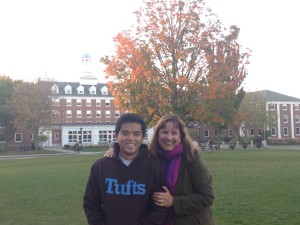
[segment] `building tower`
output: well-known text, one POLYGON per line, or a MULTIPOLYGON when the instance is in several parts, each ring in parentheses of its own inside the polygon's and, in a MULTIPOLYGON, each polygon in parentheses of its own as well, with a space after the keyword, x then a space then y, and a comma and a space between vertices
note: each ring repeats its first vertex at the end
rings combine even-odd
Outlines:
POLYGON ((88 53, 84 53, 81 58, 81 67, 80 84, 83 85, 96 85, 97 83, 97 78, 92 74, 91 69, 91 57, 88 53))

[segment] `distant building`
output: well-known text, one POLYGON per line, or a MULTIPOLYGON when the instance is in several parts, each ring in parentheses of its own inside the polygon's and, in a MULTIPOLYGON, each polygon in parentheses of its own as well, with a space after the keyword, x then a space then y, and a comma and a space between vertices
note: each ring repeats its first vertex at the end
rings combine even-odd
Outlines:
MULTIPOLYGON (((115 141, 115 124, 117 120, 124 112, 120 111, 114 104, 114 98, 111 94, 106 83, 98 83, 97 78, 91 73, 90 68, 91 58, 88 54, 84 54, 81 59, 82 69, 79 82, 62 82, 50 81, 52 94, 50 97, 53 102, 52 116, 56 120, 56 124, 44 132, 48 137, 48 139, 44 146, 60 146, 69 145, 73 146, 78 141, 82 141, 83 146, 105 143, 111 143, 115 141)), ((255 92, 265 97, 266 102, 266 109, 274 116, 274 124, 265 128, 271 132, 271 140, 296 140, 300 141, 300 99, 267 90, 263 91, 255 92)), ((30 129, 18 128, 12 141, 7 144, 12 148, 17 148, 20 146, 32 144, 34 139, 33 134, 30 129)), ((198 132, 198 141, 207 143, 207 139, 217 136, 217 131, 203 124, 195 125, 195 131, 198 132)), ((252 137, 260 135, 262 130, 251 126, 247 128, 247 136, 252 137)), ((223 130, 221 135, 230 138, 236 136, 236 131, 231 129, 223 130)), ((0 128, 0 144, 6 144, 3 128, 0 128)), ((153 129, 149 129, 146 135, 145 142, 150 139, 153 129)))
MULTIPOLYGON (((270 131, 271 135, 270 139, 277 140, 291 139, 295 139, 300 140, 300 99, 282 94, 267 90, 259 91, 256 92, 264 97, 267 103, 266 106, 267 110, 269 111, 273 118, 274 124, 265 128, 270 131)), ((258 131, 253 128, 249 127, 248 131, 250 135, 257 135, 258 131)))
MULTIPOLYGON (((48 97, 52 98, 52 115, 56 122, 51 128, 47 128, 44 134, 48 136, 48 140, 44 144, 44 146, 60 146, 69 145, 73 146, 78 141, 82 141, 83 146, 90 145, 95 145, 103 143, 112 143, 115 139, 115 124, 117 120, 123 113, 114 104, 114 99, 109 91, 106 83, 98 83, 98 80, 90 71, 91 58, 89 54, 84 54, 81 58, 82 70, 79 77, 79 82, 70 82, 44 81, 50 83, 52 95, 48 97)), ((32 145, 34 138, 31 130, 18 128, 15 134, 15 139, 9 142, 9 147, 17 149, 21 146, 28 146, 32 145)), ((5 143, 4 132, 0 130, 0 144, 5 143)))
POLYGON ((114 99, 109 92, 107 84, 96 83, 91 83, 89 79, 89 84, 85 84, 82 80, 78 83, 66 82, 52 82, 52 88, 53 112, 52 116, 57 119, 57 126, 46 132, 49 137, 48 146, 59 145, 73 145, 78 141, 82 141, 83 145, 95 145, 101 143, 112 143, 115 139, 114 132, 116 120, 119 118, 122 113, 114 106, 114 99))
MULTIPOLYGON (((273 124, 264 127, 265 131, 270 131, 271 135, 268 139, 276 142, 285 141, 291 141, 300 142, 300 99, 282 94, 268 90, 262 90, 264 91, 259 91, 247 93, 247 95, 253 94, 261 96, 266 104, 266 108, 273 117, 273 124)), ((209 138, 213 138, 218 135, 217 130, 208 126, 204 124, 200 124, 195 127, 195 131, 198 132, 198 142, 206 143, 209 138)), ((263 131, 260 126, 258 129, 255 125, 249 125, 246 129, 246 133, 243 133, 241 129, 239 131, 239 136, 246 136, 252 138, 259 136, 263 136, 263 131)), ((229 128, 221 132, 220 136, 230 139, 237 135, 235 130, 229 128)))

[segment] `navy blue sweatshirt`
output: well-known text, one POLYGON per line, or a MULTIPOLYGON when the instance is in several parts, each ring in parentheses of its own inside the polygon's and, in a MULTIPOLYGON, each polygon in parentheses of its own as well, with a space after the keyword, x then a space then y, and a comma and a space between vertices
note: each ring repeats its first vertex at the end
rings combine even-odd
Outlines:
POLYGON ((162 191, 163 181, 163 172, 159 160, 148 155, 147 145, 141 145, 139 153, 128 167, 119 159, 119 145, 114 145, 115 153, 113 158, 103 158, 98 160, 92 165, 84 196, 84 201, 83 206, 89 225, 152 225, 163 224, 167 212, 167 208, 156 206, 151 198, 154 191, 162 191))

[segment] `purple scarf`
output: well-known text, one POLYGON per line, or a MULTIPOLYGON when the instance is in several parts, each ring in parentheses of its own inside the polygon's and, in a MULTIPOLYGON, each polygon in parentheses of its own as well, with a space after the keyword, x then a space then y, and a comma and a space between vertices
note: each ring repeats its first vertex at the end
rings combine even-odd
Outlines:
MULTIPOLYGON (((171 194, 174 194, 176 184, 180 165, 181 159, 181 155, 183 151, 183 146, 181 142, 180 144, 170 151, 159 150, 158 154, 163 160, 163 166, 165 173, 165 184, 169 190, 171 194)), ((171 224, 171 218, 173 214, 173 207, 169 208, 167 217, 165 222, 164 225, 167 225, 171 224)))

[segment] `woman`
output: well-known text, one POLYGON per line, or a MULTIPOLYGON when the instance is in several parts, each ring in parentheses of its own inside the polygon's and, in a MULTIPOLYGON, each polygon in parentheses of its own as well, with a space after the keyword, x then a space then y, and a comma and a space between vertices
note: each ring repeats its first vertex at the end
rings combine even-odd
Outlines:
MULTIPOLYGON (((171 114, 164 116, 159 120, 149 145, 150 154, 160 158, 165 172, 165 181, 164 192, 158 192, 154 193, 153 197, 155 204, 168 208, 168 215, 164 225, 214 225, 210 206, 212 205, 214 198, 212 186, 212 179, 210 174, 204 161, 199 153, 199 149, 193 142, 183 121, 176 115, 171 114)), ((111 148, 104 156, 109 157, 113 156, 113 151, 111 148)))
POLYGON ((165 192, 160 192, 154 193, 153 197, 156 204, 162 206, 169 207, 169 215, 164 225, 174 224, 172 225, 209 225, 213 224, 212 213, 210 207, 212 205, 214 198, 212 187, 212 179, 210 174, 204 161, 200 155, 198 147, 193 142, 189 135, 188 131, 183 122, 177 115, 166 115, 161 118, 156 126, 153 136, 148 146, 151 154, 160 158, 165 172, 165 192))

